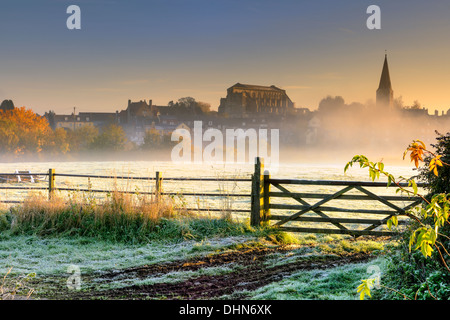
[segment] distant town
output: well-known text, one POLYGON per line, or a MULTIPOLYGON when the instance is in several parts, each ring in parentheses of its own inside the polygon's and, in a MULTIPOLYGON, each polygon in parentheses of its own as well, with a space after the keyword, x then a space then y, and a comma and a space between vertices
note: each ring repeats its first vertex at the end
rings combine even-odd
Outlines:
MULTIPOLYGON (((376 91, 376 101, 373 105, 357 103, 347 104, 342 96, 330 96, 323 98, 316 110, 312 111, 307 108, 297 108, 285 90, 274 85, 268 86, 236 83, 227 89, 225 98, 221 98, 217 111, 212 111, 209 103, 197 101, 192 97, 184 97, 175 102, 171 101, 165 106, 153 104, 152 99, 136 101, 128 100, 123 109, 110 112, 74 112, 70 114, 58 114, 51 110, 42 115, 53 130, 60 128, 70 131, 74 131, 82 127, 91 126, 101 129, 108 125, 113 124, 121 127, 126 135, 127 140, 137 146, 143 145, 148 132, 161 137, 169 137, 163 141, 170 141, 170 134, 178 128, 193 129, 194 121, 202 121, 204 130, 211 128, 222 130, 231 129, 268 129, 275 128, 280 130, 280 144, 289 146, 318 145, 335 141, 342 143, 369 143, 355 132, 366 132, 372 125, 385 141, 392 140, 401 128, 415 127, 415 132, 419 135, 441 128, 448 128, 450 123, 450 109, 440 114, 436 111, 432 114, 417 102, 412 106, 404 106, 400 99, 395 99, 389 73, 387 55, 383 63, 379 86, 376 91), (385 129, 380 126, 380 121, 388 124, 385 129)), ((6 111, 16 108, 12 100, 3 100, 0 109, 6 111)))

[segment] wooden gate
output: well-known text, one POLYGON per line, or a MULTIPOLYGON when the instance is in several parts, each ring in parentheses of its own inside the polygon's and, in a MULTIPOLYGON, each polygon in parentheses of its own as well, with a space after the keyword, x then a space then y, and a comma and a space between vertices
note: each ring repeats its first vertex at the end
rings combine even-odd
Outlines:
MULTIPOLYGON (((263 173, 263 164, 260 158, 256 158, 255 171, 252 177, 252 193, 251 224, 257 226, 263 223, 278 227, 283 231, 298 232, 336 234, 347 234, 355 236, 368 235, 380 236, 391 235, 395 232, 386 229, 384 225, 393 216, 405 216, 406 219, 399 219, 399 224, 404 224, 407 219, 404 212, 422 202, 419 197, 408 197, 395 195, 378 195, 372 189, 392 190, 393 186, 388 188, 387 183, 380 182, 317 180, 275 179, 263 173), (319 189, 326 189, 327 192, 301 192, 289 190, 298 186, 319 189), (344 206, 336 206, 330 205, 337 200, 343 202, 344 206), (275 203, 277 199, 281 199, 281 203, 275 203), (378 230, 384 227, 386 230, 378 230), (291 212, 286 214, 287 209, 291 212)), ((423 188, 423 183, 417 185, 423 188)))

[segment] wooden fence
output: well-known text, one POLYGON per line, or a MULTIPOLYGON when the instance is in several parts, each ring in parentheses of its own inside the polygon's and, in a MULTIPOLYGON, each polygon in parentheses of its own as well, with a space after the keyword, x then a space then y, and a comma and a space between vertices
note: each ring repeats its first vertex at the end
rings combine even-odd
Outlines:
MULTIPOLYGON (((385 224, 393 216, 405 216, 407 210, 421 203, 421 198, 392 195, 380 196, 367 188, 388 189, 387 183, 381 182, 343 181, 318 180, 273 179, 266 171, 264 174, 264 166, 262 160, 257 157, 252 182, 252 190, 251 221, 252 225, 257 226, 265 223, 270 225, 270 221, 278 221, 272 225, 286 231, 295 232, 341 234, 348 234, 354 236, 369 235, 380 236, 391 235, 396 232, 384 230, 375 230, 385 224), (368 201, 380 203, 386 208, 378 209, 368 209, 366 204, 359 208, 351 208, 330 206, 326 205, 333 200, 345 200, 350 202, 367 203, 368 201), (288 185, 295 186, 336 186, 340 189, 332 193, 296 192, 288 190, 288 185), (294 199, 297 204, 276 204, 271 201, 277 198, 294 199), (303 223, 310 223, 319 224, 319 227, 304 227, 303 223), (284 210, 296 211, 294 214, 278 214, 284 210), (319 199, 315 204, 304 199, 319 199), (404 206, 393 202, 410 202, 404 206), (296 226, 286 226, 291 222, 297 222, 296 226), (355 189, 359 194, 347 194, 355 189), (343 217, 344 214, 350 214, 350 217, 343 217), (272 186, 278 191, 274 193, 272 186), (365 218, 368 214, 372 218, 365 218)), ((406 188, 407 184, 403 183, 399 185, 406 188)), ((418 184, 418 187, 424 187, 424 184, 418 184)), ((391 185, 390 188, 399 186, 391 185)), ((400 221, 401 225, 406 221, 400 221)))
MULTIPOLYGON (((324 233, 333 234, 348 234, 353 236, 370 235, 380 236, 387 235, 393 235, 391 231, 377 230, 393 216, 405 216, 405 211, 420 203, 420 198, 392 195, 380 196, 368 188, 387 189, 387 183, 377 182, 314 180, 274 179, 265 171, 262 159, 256 157, 254 172, 250 178, 205 178, 163 177, 161 172, 156 172, 155 177, 136 177, 108 175, 91 175, 58 173, 53 169, 49 169, 48 173, 40 174, 29 173, 28 175, 45 176, 49 184, 45 187, 11 186, 0 186, 0 189, 17 190, 46 190, 50 200, 56 191, 103 193, 111 193, 111 190, 101 189, 57 187, 55 177, 127 180, 142 180, 154 183, 153 192, 138 192, 142 195, 169 196, 220 197, 232 197, 249 198, 250 209, 216 208, 184 208, 189 211, 232 212, 250 213, 250 222, 252 226, 271 225, 290 232, 324 233), (181 183, 192 181, 200 183, 208 181, 243 183, 251 183, 251 193, 241 193, 163 192, 163 181, 177 181, 181 183), (380 209, 368 209, 366 205, 361 208, 354 208, 330 206, 332 200, 345 200, 349 203, 365 203, 372 202, 381 203, 386 208, 380 209), (315 192, 294 192, 289 190, 290 186, 311 186, 315 188, 319 186, 336 187, 341 189, 331 193, 315 192), (410 202, 406 205, 394 204, 398 202, 410 202), (289 199, 294 200, 296 204, 288 204, 289 199), (284 214, 287 210, 296 212, 292 214, 284 214), (274 199, 281 199, 282 203, 275 203, 274 199), (320 227, 313 227, 306 225, 311 223, 320 227), (311 203, 311 199, 317 199, 316 203, 311 203)), ((10 200, 4 200, 3 203, 19 203, 22 201, 10 200)), ((135 191, 119 191, 123 193, 135 194, 135 191)), ((10 173, 0 176, 18 176, 10 173)), ((417 186, 424 187, 423 183, 417 186)))
MULTIPOLYGON (((15 190, 38 191, 44 191, 48 192, 48 198, 51 200, 56 191, 63 192, 109 193, 113 192, 113 190, 107 189, 62 187, 57 185, 56 181, 56 177, 76 178, 99 179, 121 181, 140 181, 153 183, 153 191, 130 191, 116 190, 115 192, 126 194, 152 195, 157 198, 161 196, 211 197, 220 198, 234 198, 238 197, 250 199, 251 195, 247 193, 210 192, 165 192, 163 188, 163 181, 177 181, 181 183, 192 181, 201 183, 204 182, 229 182, 238 183, 242 182, 247 183, 251 183, 251 178, 204 178, 200 177, 196 178, 182 177, 163 177, 161 172, 156 172, 154 177, 136 177, 128 176, 106 175, 70 174, 55 172, 55 169, 49 169, 47 173, 32 173, 22 174, 21 177, 32 176, 46 177, 45 180, 49 182, 46 187, 18 186, 8 186, 0 185, 0 190, 15 190)), ((228 211, 250 213, 250 209, 214 208, 192 208, 186 207, 185 210, 192 211, 224 212, 228 211)), ((18 200, 0 200, 0 203, 11 204, 19 204, 23 202, 18 200)), ((19 173, 11 173, 1 174, 0 172, 0 176, 9 177, 17 177, 19 173)))

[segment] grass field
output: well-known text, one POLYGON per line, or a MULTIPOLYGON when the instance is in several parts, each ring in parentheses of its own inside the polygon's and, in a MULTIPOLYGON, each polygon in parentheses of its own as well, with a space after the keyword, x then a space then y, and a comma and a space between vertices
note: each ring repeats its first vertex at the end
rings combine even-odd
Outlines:
MULTIPOLYGON (((274 277, 274 281, 269 284, 265 284, 255 290, 242 289, 232 293, 221 295, 224 299, 245 294, 246 298, 267 299, 347 299, 356 297, 355 288, 361 279, 370 276, 367 271, 369 265, 382 265, 384 259, 380 256, 386 244, 371 240, 351 241, 337 239, 330 241, 323 238, 314 240, 298 239, 301 244, 285 245, 274 244, 265 237, 250 234, 231 237, 212 237, 201 240, 171 241, 155 241, 133 245, 83 237, 42 237, 30 235, 3 235, 0 248, 0 258, 3 262, 1 272, 6 275, 7 269, 12 268, 8 277, 12 279, 23 277, 30 273, 36 273, 36 277, 31 281, 34 292, 33 298, 48 297, 70 299, 71 293, 66 284, 71 274, 69 267, 75 264, 80 270, 83 299, 103 296, 102 291, 133 286, 140 286, 158 283, 179 283, 204 276, 217 277, 224 274, 236 273, 248 277, 246 270, 253 270, 245 259, 254 259, 255 252, 271 249, 254 260, 258 270, 267 269, 275 270, 290 267, 282 277, 274 277), (236 259, 210 265, 203 261, 228 254, 236 254, 236 259), (156 266, 162 268, 170 265, 170 269, 138 274, 129 270, 156 266), (353 256, 365 257, 360 261, 352 262, 339 265, 340 260, 353 256), (109 273, 116 274, 106 282, 104 275, 109 273), (201 268, 188 268, 194 265, 201 268)), ((72 291, 77 298, 78 291, 72 291)), ((104 296, 109 297, 107 291, 104 296)))
POLYGON ((357 286, 361 279, 371 276, 367 272, 370 265, 382 269, 384 252, 396 244, 390 239, 361 238, 355 239, 347 236, 295 234, 281 232, 267 227, 253 228, 245 221, 234 221, 229 214, 216 217, 188 213, 173 206, 169 199, 157 202, 152 198, 135 200, 125 195, 112 193, 103 203, 94 202, 88 197, 76 197, 69 200, 54 199, 50 202, 43 198, 31 197, 22 205, 3 211, 0 216, 0 273, 3 277, 2 290, 3 298, 25 297, 32 292, 31 299, 283 299, 355 299, 357 286), (73 289, 74 276, 78 277, 80 287, 73 289))

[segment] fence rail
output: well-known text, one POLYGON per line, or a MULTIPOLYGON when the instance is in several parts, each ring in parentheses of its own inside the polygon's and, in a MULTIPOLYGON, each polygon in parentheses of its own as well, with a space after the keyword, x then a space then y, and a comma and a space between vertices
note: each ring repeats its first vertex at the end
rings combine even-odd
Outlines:
MULTIPOLYGON (((95 179, 106 179, 120 181, 146 181, 153 182, 154 191, 138 191, 116 190, 115 192, 123 194, 135 194, 144 195, 167 196, 210 197, 225 198, 249 198, 252 196, 247 193, 223 193, 201 192, 164 192, 162 185, 163 181, 180 181, 185 182, 189 181, 198 182, 252 182, 251 178, 217 178, 199 177, 195 178, 185 177, 167 177, 163 178, 161 172, 157 171, 154 177, 127 176, 107 175, 78 174, 64 173, 56 173, 54 169, 49 169, 48 173, 0 173, 0 176, 9 176, 13 177, 22 176, 31 176, 48 177, 48 183, 46 187, 14 186, 4 186, 0 185, 0 190, 14 190, 37 191, 47 191, 49 199, 53 197, 56 191, 73 192, 106 193, 110 193, 114 191, 109 189, 58 187, 56 183, 56 177, 80 178, 95 179)), ((184 208, 185 210, 192 211, 226 212, 228 211, 250 213, 250 209, 213 208, 184 208)), ((0 203, 9 204, 19 204, 24 202, 17 200, 0 200, 0 203)))
MULTIPOLYGON (((161 172, 157 171, 153 177, 144 177, 56 173, 54 169, 49 169, 48 173, 25 173, 29 175, 47 177, 47 187, 11 186, 4 186, 0 185, 0 189, 5 190, 47 191, 50 200, 54 195, 55 191, 105 193, 112 193, 112 190, 97 188, 80 188, 58 187, 56 183, 56 177, 99 179, 112 179, 126 181, 150 181, 153 186, 153 191, 148 192, 124 191, 115 191, 119 193, 162 196, 175 196, 225 198, 249 198, 250 209, 234 208, 184 208, 189 211, 232 212, 250 213, 251 226, 271 225, 290 232, 324 233, 331 234, 348 234, 353 236, 368 235, 393 235, 393 231, 377 230, 393 216, 405 216, 407 210, 413 207, 421 202, 421 198, 395 195, 379 195, 369 189, 389 188, 386 182, 349 181, 329 180, 275 179, 265 172, 262 158, 256 158, 254 172, 249 178, 167 177, 163 178, 161 172), (167 192, 163 190, 163 181, 222 182, 236 182, 250 183, 251 193, 178 192, 167 192), (320 192, 301 192, 289 190, 290 186, 296 187, 307 186, 314 188, 323 186, 339 188, 339 190, 330 193, 320 192), (348 203, 355 203, 366 204, 372 202, 381 204, 384 208, 371 208, 366 205, 361 208, 331 206, 334 200, 344 200, 348 203), (275 203, 277 199, 283 203, 275 203), (410 203, 405 205, 397 202, 410 203)), ((22 201, 6 200, 1 203, 18 204, 22 201)), ((0 176, 17 176, 19 173, 7 173, 0 176)), ((407 183, 401 183, 400 186, 407 187, 407 183)), ((418 183, 418 188, 426 185, 418 183)), ((406 222, 399 220, 400 225, 406 222)))

